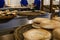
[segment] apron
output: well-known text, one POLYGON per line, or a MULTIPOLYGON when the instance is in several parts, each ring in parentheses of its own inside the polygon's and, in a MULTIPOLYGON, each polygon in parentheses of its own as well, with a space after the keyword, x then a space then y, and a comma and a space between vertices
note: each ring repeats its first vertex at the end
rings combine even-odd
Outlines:
POLYGON ((28 4, 27 0, 22 0, 20 1, 21 5, 25 6, 29 5, 28 4))
POLYGON ((0 8, 3 8, 5 3, 5 1, 4 0, 0 0, 0 8))
POLYGON ((35 7, 33 8, 36 10, 40 10, 40 0, 35 0, 34 3, 35 7))

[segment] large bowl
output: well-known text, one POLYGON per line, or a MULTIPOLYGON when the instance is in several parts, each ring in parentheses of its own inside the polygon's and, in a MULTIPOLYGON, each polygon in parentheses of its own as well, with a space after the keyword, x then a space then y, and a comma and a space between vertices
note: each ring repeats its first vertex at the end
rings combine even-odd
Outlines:
POLYGON ((9 16, 4 16, 0 17, 0 23, 4 23, 9 21, 15 17, 17 16, 15 15, 11 15, 9 16))
POLYGON ((15 37, 16 40, 24 40, 23 33, 31 29, 32 29, 34 28, 30 25, 24 25, 26 26, 22 26, 16 29, 14 33, 15 37))
MULTIPOLYGON (((33 28, 32 25, 33 24, 26 24, 24 25, 19 27, 15 30, 14 35, 16 40, 24 40, 24 38, 23 33, 26 32, 31 29, 35 29, 37 28, 33 28)), ((51 31, 53 30, 50 30, 44 29, 52 33, 51 31)), ((52 40, 52 39, 51 38, 51 40, 52 40)))

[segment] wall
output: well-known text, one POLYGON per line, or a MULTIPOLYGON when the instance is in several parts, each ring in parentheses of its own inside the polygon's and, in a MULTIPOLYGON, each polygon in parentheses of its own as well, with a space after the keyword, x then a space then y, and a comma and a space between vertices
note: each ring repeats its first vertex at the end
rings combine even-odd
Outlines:
POLYGON ((20 4, 20 0, 5 0, 5 4, 9 6, 22 6, 20 4))
MULTIPOLYGON (((17 6, 15 5, 20 6, 21 6, 20 3, 21 0, 5 0, 6 4, 6 5, 10 5, 17 6)), ((44 5, 49 5, 50 4, 50 0, 44 0, 44 5)), ((59 2, 59 0, 55 0, 53 1, 54 3, 52 4, 57 5, 59 2)), ((34 1, 35 0, 27 0, 29 4, 32 4, 34 1)))
POLYGON ((54 0, 53 3, 54 5, 58 5, 59 4, 59 0, 54 0))
POLYGON ((50 5, 50 0, 44 0, 44 5, 50 5))

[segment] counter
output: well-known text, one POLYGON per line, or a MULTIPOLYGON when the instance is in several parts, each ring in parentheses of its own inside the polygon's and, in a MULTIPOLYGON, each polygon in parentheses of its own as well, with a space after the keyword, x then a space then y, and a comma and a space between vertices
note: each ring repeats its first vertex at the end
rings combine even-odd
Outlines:
POLYGON ((25 17, 21 17, 19 18, 15 18, 5 23, 0 23, 0 36, 3 32, 3 34, 8 33, 10 32, 8 31, 11 31, 15 28, 22 25, 26 24, 27 20, 27 18, 25 17))

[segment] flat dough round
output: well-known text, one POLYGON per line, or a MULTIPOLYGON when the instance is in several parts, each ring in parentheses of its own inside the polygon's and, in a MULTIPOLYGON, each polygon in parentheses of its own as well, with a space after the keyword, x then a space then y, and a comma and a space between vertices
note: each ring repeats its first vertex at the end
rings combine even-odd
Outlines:
POLYGON ((51 20, 46 18, 37 18, 33 19, 33 22, 32 27, 36 28, 40 28, 51 29, 60 28, 60 22, 55 20, 51 20))
POLYGON ((46 39, 51 39, 51 33, 43 29, 32 29, 24 33, 23 34, 25 39, 32 40, 36 40, 43 39, 41 40, 46 39))

